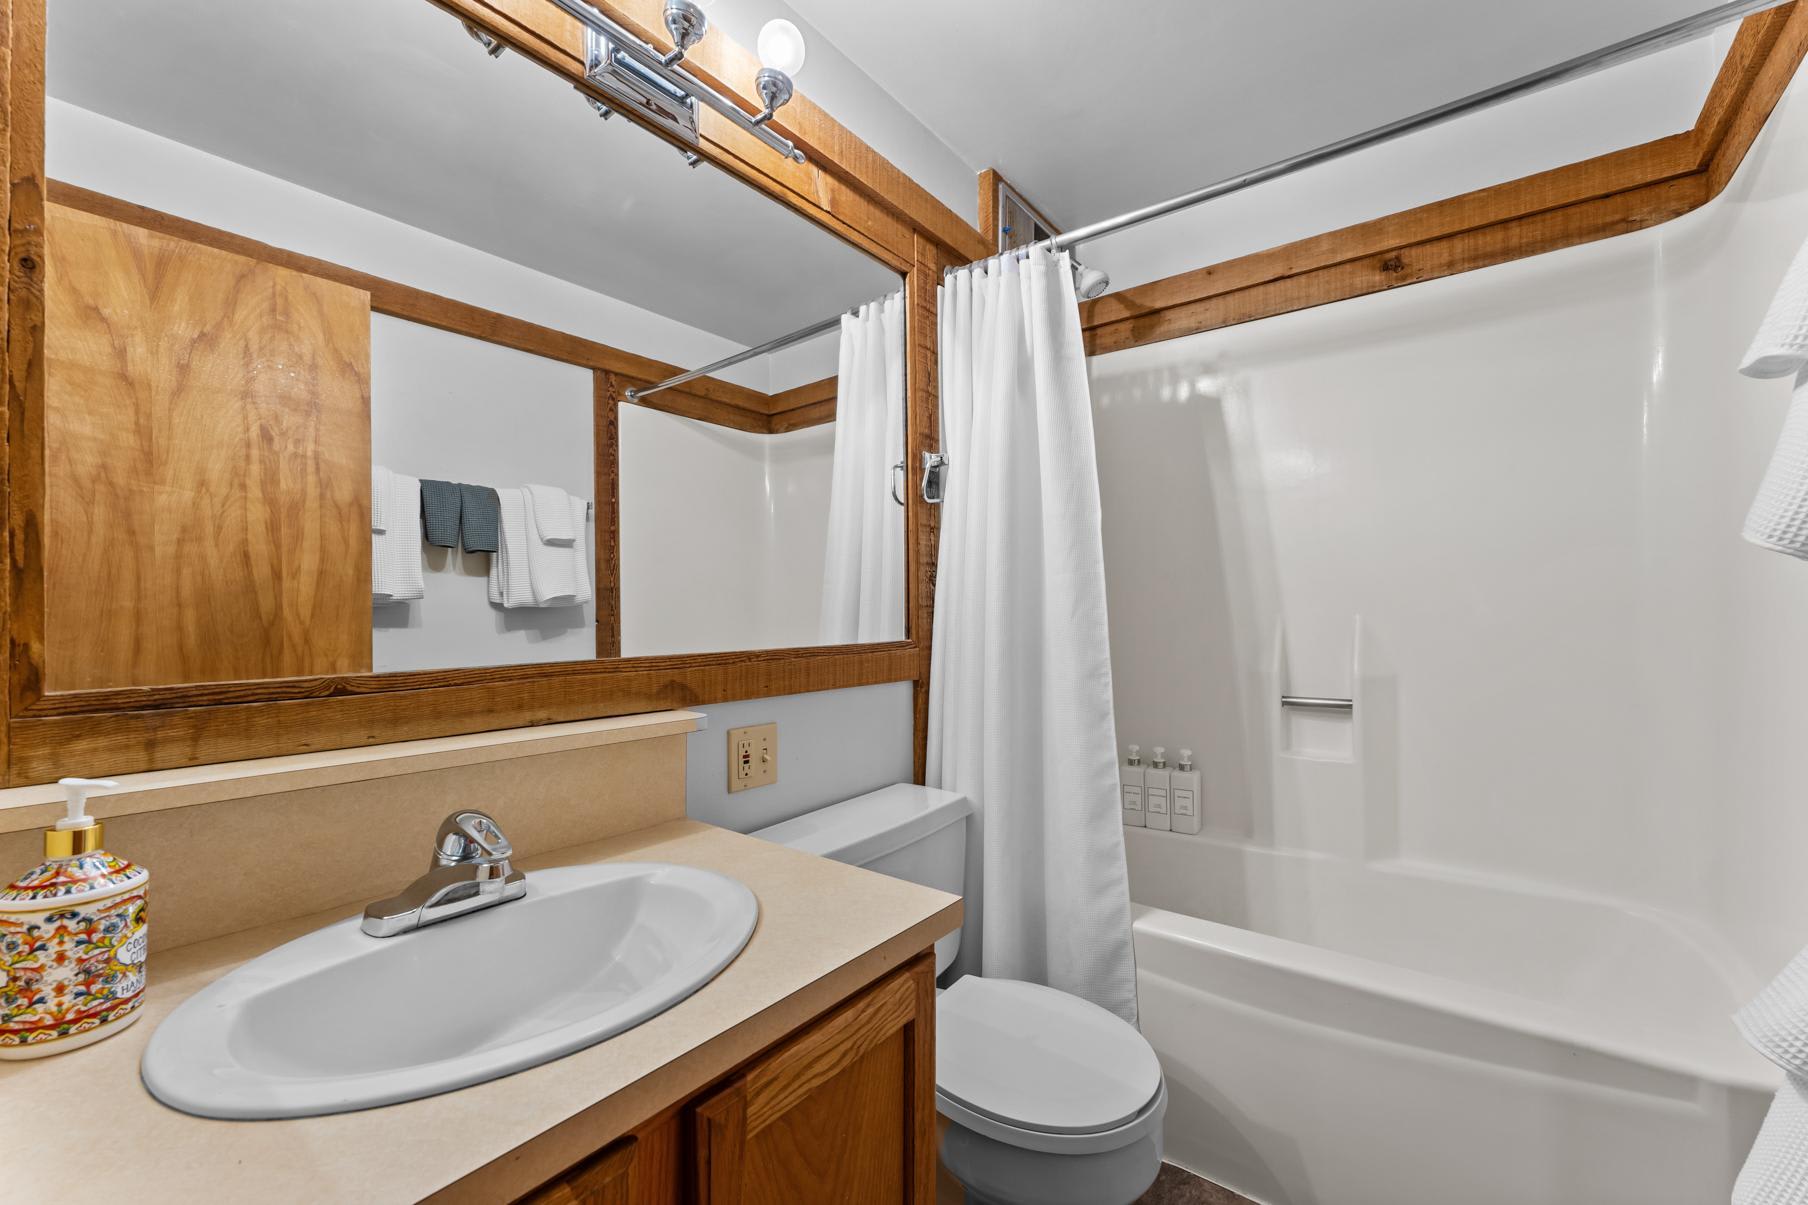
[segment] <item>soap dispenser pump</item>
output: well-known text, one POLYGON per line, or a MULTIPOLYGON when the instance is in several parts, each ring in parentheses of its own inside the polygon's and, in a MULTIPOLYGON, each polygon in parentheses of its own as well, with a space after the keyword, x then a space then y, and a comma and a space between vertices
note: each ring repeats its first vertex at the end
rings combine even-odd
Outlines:
POLYGON ((66 815, 44 832, 44 862, 0 891, 0 1059, 34 1058, 78 1048, 117 1032, 138 1018, 145 988, 148 941, 146 900, 149 872, 102 849, 103 823, 85 813, 89 791, 117 787, 117 782, 66 777, 59 782, 66 792, 66 815))

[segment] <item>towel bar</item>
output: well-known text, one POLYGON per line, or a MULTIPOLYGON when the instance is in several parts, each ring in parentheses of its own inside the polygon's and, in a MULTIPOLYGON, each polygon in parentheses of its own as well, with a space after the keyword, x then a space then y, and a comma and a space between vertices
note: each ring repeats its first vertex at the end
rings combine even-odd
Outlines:
POLYGON ((1282 707, 1342 711, 1353 711, 1354 699, 1283 695, 1280 701, 1282 707))

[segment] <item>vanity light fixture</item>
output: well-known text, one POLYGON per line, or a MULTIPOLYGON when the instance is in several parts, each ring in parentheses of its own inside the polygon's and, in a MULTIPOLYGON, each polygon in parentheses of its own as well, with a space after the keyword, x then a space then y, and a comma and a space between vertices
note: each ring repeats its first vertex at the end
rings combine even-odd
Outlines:
POLYGON ((771 120, 777 110, 790 101, 794 94, 794 78, 805 62, 807 50, 801 31, 789 20, 778 18, 766 22, 757 39, 757 50, 762 66, 756 75, 755 84, 765 109, 753 119, 755 125, 762 125, 771 120))
POLYGON ((666 0, 663 16, 666 28, 675 48, 661 59, 663 65, 670 66, 682 60, 688 50, 703 38, 709 27, 705 8, 715 0, 666 0))
POLYGON ((577 20, 584 29, 586 96, 612 110, 625 111, 683 147, 699 145, 698 109, 708 107, 785 157, 800 163, 806 162, 804 152, 765 124, 793 93, 790 76, 803 64, 803 35, 789 21, 770 21, 761 36, 761 50, 766 50, 766 31, 783 26, 754 83, 766 108, 754 115, 683 68, 683 56, 707 34, 708 22, 703 8, 714 0, 665 0, 664 17, 674 48, 662 53, 583 0, 549 0, 555 6, 577 20))

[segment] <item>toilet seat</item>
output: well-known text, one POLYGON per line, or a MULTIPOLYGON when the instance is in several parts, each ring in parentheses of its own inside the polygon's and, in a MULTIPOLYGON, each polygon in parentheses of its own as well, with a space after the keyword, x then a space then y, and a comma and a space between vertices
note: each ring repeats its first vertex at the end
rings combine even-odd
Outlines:
POLYGON ((1115 1149, 1134 1142, 1160 1123, 1166 1096, 1159 1063, 1150 1045, 1134 1027, 1101 1007, 1059 990, 1025 982, 967 976, 939 995, 937 1009, 937 1109, 951 1120, 1011 1146, 1054 1153, 1080 1154, 1115 1149))

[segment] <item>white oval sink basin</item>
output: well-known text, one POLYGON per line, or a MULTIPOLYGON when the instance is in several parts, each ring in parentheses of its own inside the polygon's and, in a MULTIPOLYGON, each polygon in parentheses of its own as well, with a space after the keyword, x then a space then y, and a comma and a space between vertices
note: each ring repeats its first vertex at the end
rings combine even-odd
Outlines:
POLYGON ((312 1116, 383 1105, 453 1090, 553 1060, 622 1032, 681 1002, 723 970, 748 942, 757 920, 758 904, 749 888, 725 876, 689 867, 647 863, 602 863, 529 872, 525 897, 387 939, 365 935, 356 917, 313 932, 243 965, 189 998, 157 1028, 143 1056, 141 1075, 151 1094, 176 1109, 210 1118, 252 1119, 312 1116))

